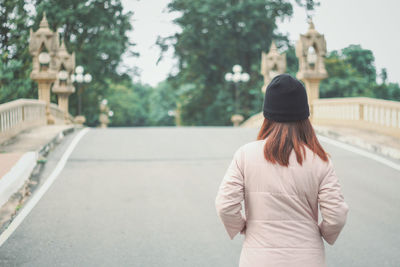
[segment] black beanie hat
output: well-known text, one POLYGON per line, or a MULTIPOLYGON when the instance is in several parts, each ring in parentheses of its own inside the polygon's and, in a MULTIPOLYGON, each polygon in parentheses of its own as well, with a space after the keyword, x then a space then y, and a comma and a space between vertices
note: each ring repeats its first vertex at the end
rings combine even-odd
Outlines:
POLYGON ((273 78, 266 90, 264 101, 263 112, 264 117, 270 120, 278 122, 289 122, 303 120, 308 118, 310 114, 309 109, 306 90, 302 83, 288 74, 282 74, 273 78))

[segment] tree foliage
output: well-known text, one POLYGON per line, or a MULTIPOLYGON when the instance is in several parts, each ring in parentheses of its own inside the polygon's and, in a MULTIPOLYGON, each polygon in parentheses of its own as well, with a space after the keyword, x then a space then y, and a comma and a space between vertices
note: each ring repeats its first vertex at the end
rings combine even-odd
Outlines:
POLYGON ((107 97, 110 109, 114 111, 114 115, 111 119, 111 124, 114 126, 144 126, 149 125, 149 106, 151 87, 138 84, 133 84, 130 79, 125 79, 125 80, 115 84, 110 81, 108 84, 108 90, 113 93, 107 97))
POLYGON ((31 70, 31 60, 28 49, 29 28, 26 25, 30 23, 29 13, 26 7, 33 1, 19 0, 1 0, 0 9, 0 89, 0 103, 5 102, 19 98, 30 98, 37 97, 37 93, 33 88, 34 84, 29 78, 29 74, 31 70))
POLYGON ((149 121, 150 125, 157 126, 171 126, 175 125, 175 117, 177 110, 177 96, 176 92, 167 81, 165 81, 160 83, 155 87, 152 90, 149 103, 149 121))
POLYGON ((370 82, 376 82, 376 69, 374 65, 375 58, 372 51, 367 49, 363 49, 360 45, 351 45, 347 47, 342 49, 341 51, 344 61, 352 66, 357 72, 359 74, 366 78, 370 82))
MULTIPOLYGON (((21 97, 37 97, 37 85, 29 80, 32 60, 28 50, 29 27, 36 31, 45 11, 50 27, 53 31, 59 29, 61 37, 65 42, 69 52, 75 52, 77 65, 82 65, 86 71, 93 76, 93 82, 85 86, 85 91, 83 95, 83 111, 89 125, 96 125, 99 112, 98 106, 99 96, 106 97, 109 92, 107 80, 119 81, 123 79, 117 70, 123 56, 137 56, 132 50, 133 45, 130 41, 127 34, 132 28, 130 21, 133 13, 123 11, 121 0, 95 0, 89 1, 71 0, 67 1, 61 0, 2 0, 0 8, 1 15, 0 24, 1 35, 0 46, 2 54, 0 84, 1 88, 0 101, 4 102, 21 97), (28 8, 34 8, 35 12, 27 12, 28 8)), ((76 114, 77 93, 70 96, 70 113, 76 114)), ((53 102, 56 97, 52 96, 53 102)))
POLYGON ((35 98, 37 95, 37 93, 31 85, 31 81, 29 78, 30 68, 24 69, 24 65, 22 61, 17 59, 7 59, 5 55, 1 55, 0 58, 0 103, 6 102, 20 98, 35 98))
MULTIPOLYGON (((276 22, 290 17, 293 13, 291 1, 255 0, 251 1, 201 0, 196 1, 186 0, 173 0, 168 7, 170 12, 178 12, 182 15, 174 21, 183 30, 173 36, 158 39, 158 44, 163 51, 173 47, 179 63, 179 73, 170 80, 180 96, 182 109, 182 118, 185 124, 192 125, 213 125, 230 124, 230 117, 234 112, 234 98, 233 85, 227 84, 224 80, 225 73, 230 72, 234 64, 239 64, 243 66, 243 70, 252 76, 248 83, 240 85, 240 106, 239 113, 248 116, 260 110, 262 103, 262 94, 260 89, 262 85, 262 79, 259 73, 261 52, 268 49, 272 39, 276 39, 280 45, 287 48, 289 44, 286 38, 276 32, 276 22)), ((313 8, 315 1, 298 1, 309 8, 313 8)))
POLYGON ((129 42, 127 34, 132 28, 130 21, 132 14, 131 12, 124 13, 122 5, 120 0, 103 0, 89 1, 71 0, 67 1, 61 0, 37 0, 36 10, 39 15, 35 20, 34 28, 37 28, 41 19, 41 13, 46 12, 47 18, 53 30, 59 29, 62 38, 68 45, 68 50, 76 52, 76 60, 77 64, 81 65, 96 78, 95 80, 103 82, 108 78, 114 78, 117 74, 117 67, 121 60, 121 56, 135 44, 129 42))
MULTIPOLYGON (((116 81, 122 79, 117 72, 117 67, 121 62, 123 53, 132 52, 131 48, 134 44, 130 43, 127 33, 132 29, 130 22, 131 17, 133 14, 129 12, 125 13, 120 0, 101 0, 89 1, 71 0, 67 1, 61 0, 37 0, 36 6, 36 10, 39 15, 35 18, 34 28, 38 27, 43 12, 46 12, 47 18, 53 30, 59 29, 62 37, 65 41, 70 52, 75 51, 77 65, 82 65, 86 72, 90 73, 93 77, 93 82, 85 86, 82 103, 83 111, 89 125, 96 125, 99 113, 98 106, 98 96, 102 96, 106 97, 108 85, 106 81, 109 79, 116 81)), ((77 94, 72 94, 70 100, 73 104, 77 102, 77 94)), ((70 105, 72 114, 76 114, 77 105, 70 105)))
MULTIPOLYGON (((286 52, 288 74, 295 75, 299 69, 294 47, 286 37, 278 32, 276 21, 292 17, 292 0, 254 0, 250 1, 228 0, 172 0, 169 6, 169 12, 179 12, 180 16, 174 21, 182 30, 172 36, 158 39, 157 43, 163 52, 173 47, 178 63, 178 72, 155 87, 132 82, 132 75, 137 75, 134 68, 122 74, 118 71, 123 56, 138 56, 134 51, 134 44, 130 43, 127 34, 132 28, 131 21, 133 14, 124 12, 120 0, 92 0, 88 1, 70 0, 0 0, 0 103, 19 98, 37 98, 37 85, 29 79, 32 60, 28 50, 29 28, 37 29, 42 16, 42 12, 46 12, 51 29, 58 29, 70 52, 75 52, 77 65, 82 65, 93 77, 93 82, 84 85, 83 101, 83 112, 90 126, 98 125, 99 104, 102 99, 108 99, 109 106, 114 112, 111 122, 111 126, 166 126, 175 124, 175 115, 179 115, 184 125, 231 125, 230 118, 235 112, 235 85, 224 80, 224 75, 232 70, 232 65, 239 64, 252 76, 248 83, 238 85, 239 95, 239 113, 247 117, 261 110, 263 98, 261 91, 263 79, 260 73, 261 52, 269 49, 271 41, 275 40, 281 52, 286 52)), ((339 51, 331 51, 326 58, 326 66, 329 76, 320 86, 321 97, 367 96, 400 101, 400 89, 398 83, 388 83, 386 69, 380 70, 379 75, 375 69, 373 52, 358 45, 352 45, 339 51)), ((310 11, 317 2, 310 0, 296 0, 295 2, 310 11)), ((70 96, 70 112, 76 116, 77 93, 70 96)), ((52 102, 57 101, 53 93, 52 102)))
POLYGON ((374 56, 372 50, 364 49, 359 45, 351 45, 338 51, 334 51, 330 52, 325 61, 326 67, 329 77, 321 83, 320 90, 321 97, 347 97, 362 96, 379 98, 400 101, 400 89, 398 83, 387 83, 387 76, 386 69, 381 70, 381 83, 376 82, 377 72, 374 63, 374 56))
POLYGON ((0 9, 0 51, 2 55, 2 59, 6 62, 12 59, 22 59, 20 56, 28 51, 28 46, 27 46, 29 35, 29 29, 26 25, 29 21, 29 17, 27 9, 27 5, 31 3, 31 1, 21 0, 1 0, 0 9))
POLYGON ((175 93, 167 82, 161 82, 158 86, 154 87, 137 83, 133 83, 131 79, 127 78, 117 83, 108 82, 108 89, 110 93, 108 97, 108 106, 114 112, 114 116, 110 118, 111 126, 171 126, 175 125, 175 119, 174 114, 176 106, 176 100, 175 93))

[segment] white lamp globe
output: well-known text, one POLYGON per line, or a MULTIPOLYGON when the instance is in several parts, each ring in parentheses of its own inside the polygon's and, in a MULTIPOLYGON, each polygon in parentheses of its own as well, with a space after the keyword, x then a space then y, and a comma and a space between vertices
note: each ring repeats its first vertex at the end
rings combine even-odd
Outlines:
POLYGON ((238 72, 236 72, 233 76, 233 82, 237 83, 241 81, 241 74, 238 72))
POLYGON ((83 74, 84 70, 85 69, 81 66, 77 66, 75 69, 75 72, 78 74, 83 74))
POLYGON ((63 81, 67 80, 68 76, 68 72, 64 70, 61 70, 58 74, 58 76, 59 80, 63 80, 63 81))
POLYGON ((242 67, 240 65, 236 64, 237 65, 234 65, 232 70, 233 70, 234 73, 238 73, 242 71, 242 67))
POLYGON ((225 75, 225 79, 227 82, 231 82, 233 78, 233 74, 231 73, 226 73, 225 75))
POLYGON ((82 83, 84 79, 83 75, 81 74, 76 74, 75 78, 78 83, 82 83))
POLYGON ((242 73, 241 76, 241 81, 244 82, 248 82, 250 78, 250 75, 247 73, 242 73))
POLYGON ((309 47, 307 55, 307 61, 309 64, 313 64, 314 65, 316 63, 317 59, 317 55, 315 50, 313 46, 309 47))
POLYGON ((103 99, 101 102, 102 105, 106 106, 108 104, 108 100, 107 99, 103 99))
POLYGON ((92 80, 92 76, 88 73, 84 75, 84 82, 86 83, 90 83, 92 80))
POLYGON ((51 59, 49 53, 45 52, 41 52, 38 57, 39 63, 45 65, 45 64, 49 64, 51 59))
POLYGON ((74 74, 71 74, 70 79, 71 77, 71 81, 72 83, 76 81, 76 78, 74 74))
POLYGON ((111 109, 108 113, 109 118, 110 117, 113 117, 114 113, 111 109))

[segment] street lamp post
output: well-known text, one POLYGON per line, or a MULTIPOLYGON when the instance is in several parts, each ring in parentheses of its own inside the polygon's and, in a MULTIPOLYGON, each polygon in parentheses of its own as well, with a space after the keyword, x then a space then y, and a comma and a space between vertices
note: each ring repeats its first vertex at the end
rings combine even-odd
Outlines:
POLYGON ((239 110, 239 83, 242 82, 248 82, 250 78, 249 74, 245 72, 242 72, 242 68, 240 65, 236 64, 237 65, 234 65, 232 69, 232 73, 229 72, 225 74, 225 80, 228 82, 232 82, 234 83, 235 93, 235 113, 231 118, 232 123, 235 127, 239 125, 243 120, 244 119, 242 115, 238 114, 239 110))
POLYGON ((99 118, 100 124, 100 128, 107 128, 108 125, 110 121, 109 122, 109 117, 111 117, 115 114, 114 113, 113 111, 109 109, 108 105, 108 101, 107 99, 103 99, 100 104, 100 114, 99 118))
POLYGON ((75 74, 71 74, 71 80, 77 84, 78 90, 78 115, 75 119, 78 124, 83 124, 86 120, 86 119, 82 114, 82 95, 84 88, 83 84, 85 83, 87 84, 91 82, 92 78, 91 74, 88 73, 84 74, 84 68, 81 66, 77 66, 75 69, 75 74))

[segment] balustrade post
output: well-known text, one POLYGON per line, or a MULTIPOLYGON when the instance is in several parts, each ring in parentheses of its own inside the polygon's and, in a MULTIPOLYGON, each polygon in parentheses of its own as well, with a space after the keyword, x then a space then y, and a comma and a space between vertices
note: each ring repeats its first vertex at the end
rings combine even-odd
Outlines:
POLYGON ((359 121, 363 121, 364 119, 364 104, 360 103, 359 104, 359 121))
POLYGON ((22 121, 25 121, 25 108, 23 105, 21 109, 22 115, 22 121))

